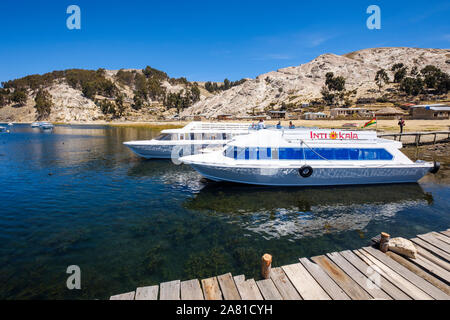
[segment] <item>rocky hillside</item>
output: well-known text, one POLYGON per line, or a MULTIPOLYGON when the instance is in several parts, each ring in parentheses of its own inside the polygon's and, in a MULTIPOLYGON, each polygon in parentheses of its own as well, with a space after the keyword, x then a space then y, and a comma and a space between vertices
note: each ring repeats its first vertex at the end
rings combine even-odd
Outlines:
POLYGON ((38 120, 47 120, 55 122, 127 121, 145 121, 169 118, 198 101, 202 100, 212 95, 205 87, 204 83, 189 82, 184 78, 171 78, 164 72, 148 67, 142 70, 87 70, 75 69, 60 71, 56 71, 42 75, 33 75, 2 83, 0 90, 0 122, 32 122, 38 120), (36 98, 40 92, 41 100, 38 108, 36 98))
POLYGON ((305 102, 320 106, 329 105, 351 105, 357 101, 379 99, 411 101, 409 95, 401 92, 402 82, 393 83, 398 69, 405 71, 402 77, 410 81, 406 83, 410 91, 418 95, 417 86, 421 94, 428 94, 430 89, 425 76, 421 71, 426 65, 432 65, 430 80, 444 76, 444 88, 450 88, 450 49, 386 48, 376 48, 358 51, 343 55, 325 54, 320 56, 308 63, 299 66, 286 68, 260 75, 255 79, 247 79, 231 82, 225 79, 223 83, 201 82, 190 82, 183 78, 172 78, 162 71, 148 67, 142 70, 89 70, 73 69, 53 72, 42 75, 33 75, 2 83, 0 90, 0 122, 30 122, 38 120, 48 120, 56 122, 129 121, 144 121, 169 119, 178 114, 182 116, 202 115, 212 117, 222 114, 244 116, 268 110, 290 110, 301 107, 305 102), (331 87, 338 88, 331 103, 325 99, 322 90, 330 73, 334 75, 331 87), (389 79, 379 87, 375 81, 376 74, 381 69, 386 70, 386 75, 389 79), (397 64, 401 66, 392 72, 392 67, 397 64), (344 90, 341 86, 345 82, 344 90))
POLYGON ((377 72, 381 69, 385 69, 392 82, 395 73, 391 69, 394 64, 403 63, 409 74, 411 70, 420 70, 427 65, 434 65, 449 74, 450 68, 450 50, 446 49, 389 48, 375 48, 358 51, 343 55, 323 54, 310 62, 296 67, 290 67, 267 73, 221 93, 198 102, 191 107, 183 111, 183 115, 199 115, 212 116, 220 114, 230 114, 242 116, 266 109, 280 109, 285 104, 293 108, 298 107, 303 103, 308 103, 316 101, 322 98, 321 90, 325 83, 326 73, 333 72, 335 76, 341 76, 345 78, 345 88, 348 93, 348 99, 353 102, 360 98, 377 98, 386 92, 393 92, 398 86, 391 83, 386 85, 381 93, 374 80, 377 72))

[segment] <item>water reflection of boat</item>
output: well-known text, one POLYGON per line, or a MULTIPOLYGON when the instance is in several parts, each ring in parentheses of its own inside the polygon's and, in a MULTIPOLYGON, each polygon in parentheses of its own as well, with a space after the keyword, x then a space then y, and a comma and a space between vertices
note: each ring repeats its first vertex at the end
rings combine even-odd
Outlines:
POLYGON ((231 221, 239 223, 246 229, 259 233, 268 238, 275 238, 286 236, 299 239, 308 236, 316 236, 331 232, 337 232, 347 230, 363 230, 370 222, 391 220, 398 212, 404 209, 432 203, 432 196, 424 192, 418 184, 395 185, 355 186, 327 188, 300 189, 255 187, 251 188, 238 185, 230 185, 218 183, 212 183, 203 188, 197 195, 184 203, 184 208, 215 214, 226 214, 231 221))
POLYGON ((194 191, 198 191, 204 186, 200 179, 201 177, 197 172, 193 170, 188 166, 181 166, 175 165, 168 159, 155 159, 151 161, 139 159, 128 171, 128 175, 137 178, 147 178, 156 179, 166 184, 171 184, 175 187, 187 188, 194 191))

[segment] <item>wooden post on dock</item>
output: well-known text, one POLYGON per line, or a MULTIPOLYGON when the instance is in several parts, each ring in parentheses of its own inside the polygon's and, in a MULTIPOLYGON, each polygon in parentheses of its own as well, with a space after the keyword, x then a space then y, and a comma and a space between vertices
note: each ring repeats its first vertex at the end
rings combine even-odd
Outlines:
POLYGON ((389 243, 390 235, 384 232, 381 232, 380 245, 380 250, 383 252, 387 252, 389 248, 389 243))
POLYGON ((271 270, 272 256, 269 254, 264 254, 262 257, 262 277, 265 279, 269 279, 270 277, 271 270))

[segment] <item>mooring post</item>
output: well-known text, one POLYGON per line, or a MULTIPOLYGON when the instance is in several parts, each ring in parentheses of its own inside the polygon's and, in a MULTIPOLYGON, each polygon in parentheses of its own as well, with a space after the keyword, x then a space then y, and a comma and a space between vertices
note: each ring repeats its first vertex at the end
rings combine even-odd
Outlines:
POLYGON ((262 257, 262 276, 264 279, 268 279, 270 278, 271 266, 272 260, 272 256, 269 254, 264 254, 262 257))
POLYGON ((383 252, 387 252, 389 248, 389 243, 390 235, 384 232, 381 232, 380 245, 380 250, 383 252))

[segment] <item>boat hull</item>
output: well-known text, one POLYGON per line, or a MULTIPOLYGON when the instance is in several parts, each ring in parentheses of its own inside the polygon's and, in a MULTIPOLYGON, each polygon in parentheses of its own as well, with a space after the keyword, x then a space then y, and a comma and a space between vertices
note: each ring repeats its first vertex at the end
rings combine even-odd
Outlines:
POLYGON ((224 146, 227 141, 222 141, 218 143, 214 143, 174 144, 146 144, 132 143, 128 142, 124 143, 130 150, 140 157, 148 159, 177 159, 180 157, 188 155, 198 154, 202 149, 211 147, 215 148, 224 146))
POLYGON ((427 165, 419 166, 415 165, 410 167, 404 166, 384 168, 363 168, 335 167, 331 168, 321 167, 313 167, 313 174, 307 178, 302 177, 299 173, 299 168, 248 168, 211 166, 191 163, 190 165, 197 171, 206 178, 215 181, 224 181, 256 185, 281 186, 324 186, 347 185, 370 184, 409 183, 417 182, 419 180, 430 171, 431 167, 427 165))

